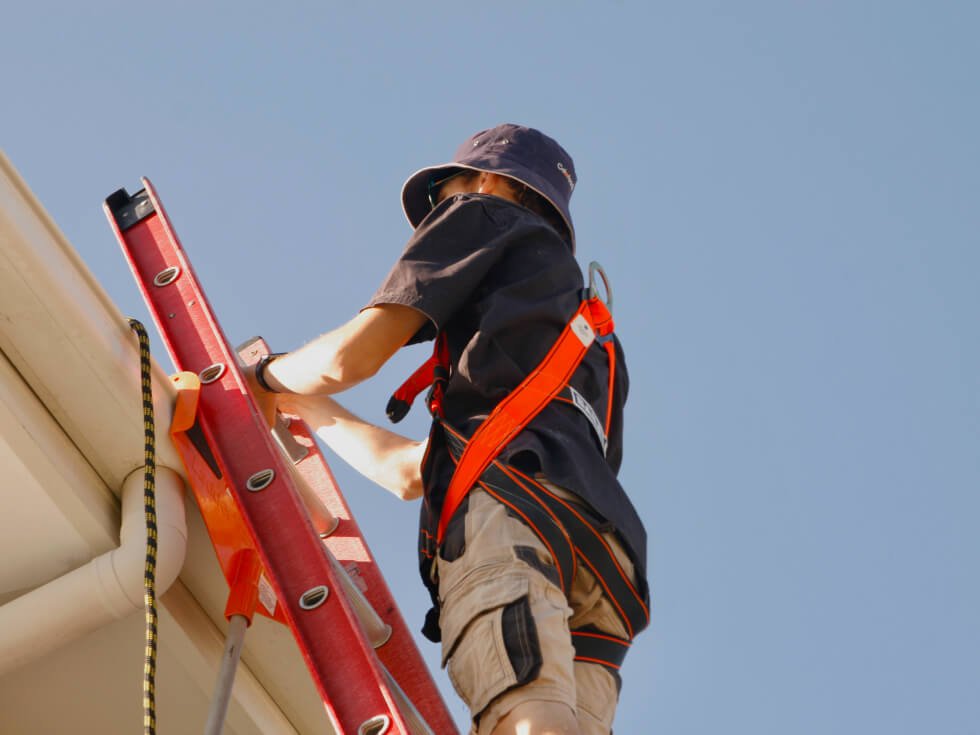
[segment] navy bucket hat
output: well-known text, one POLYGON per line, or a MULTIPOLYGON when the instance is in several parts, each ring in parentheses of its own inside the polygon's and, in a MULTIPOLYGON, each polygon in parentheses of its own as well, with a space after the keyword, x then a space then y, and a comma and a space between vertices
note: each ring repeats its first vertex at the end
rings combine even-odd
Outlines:
POLYGON ((428 194, 429 181, 441 178, 457 169, 463 169, 500 174, 514 179, 526 185, 543 197, 552 205, 567 226, 573 252, 575 247, 575 238, 569 204, 577 179, 571 157, 555 140, 532 128, 511 124, 502 124, 474 135, 460 146, 451 162, 423 168, 409 177, 402 189, 402 200, 405 213, 413 228, 417 228, 431 210, 428 194))

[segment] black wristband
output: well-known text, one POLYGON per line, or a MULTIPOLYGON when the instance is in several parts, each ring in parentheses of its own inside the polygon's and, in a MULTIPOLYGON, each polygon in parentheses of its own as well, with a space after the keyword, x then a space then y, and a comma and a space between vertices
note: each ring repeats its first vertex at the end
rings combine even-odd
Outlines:
POLYGON ((271 353, 261 357, 256 364, 254 373, 257 383, 265 390, 272 393, 276 393, 280 392, 270 386, 266 380, 265 375, 265 371, 269 363, 275 359, 288 353, 271 353))

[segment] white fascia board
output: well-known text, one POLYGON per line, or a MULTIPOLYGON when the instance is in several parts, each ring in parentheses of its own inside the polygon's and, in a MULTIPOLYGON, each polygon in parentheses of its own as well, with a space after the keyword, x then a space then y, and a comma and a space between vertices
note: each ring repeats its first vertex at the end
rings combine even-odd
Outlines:
MULTIPOLYGON (((128 323, 6 158, 0 151, 0 349, 110 488, 117 491, 126 476, 143 462, 143 421, 139 394, 139 356, 137 340, 128 323)), ((167 374, 154 361, 153 370, 154 403, 158 430, 157 463, 183 473, 183 468, 168 436, 175 390, 167 374)))

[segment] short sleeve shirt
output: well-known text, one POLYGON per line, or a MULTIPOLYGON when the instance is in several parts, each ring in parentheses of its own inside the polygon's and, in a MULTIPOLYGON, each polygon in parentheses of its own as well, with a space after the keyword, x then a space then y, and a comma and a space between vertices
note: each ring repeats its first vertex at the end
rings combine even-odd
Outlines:
MULTIPOLYGON (((538 215, 505 199, 481 194, 460 194, 445 200, 421 223, 368 306, 399 303, 421 311, 429 320, 409 342, 429 341, 440 331, 446 335, 452 368, 443 399, 444 420, 469 437, 492 410, 540 363, 582 301, 584 284, 581 270, 566 241, 538 215)), ((616 476, 622 459, 622 413, 628 389, 628 377, 622 349, 617 340, 611 423, 605 455, 590 423, 582 412, 562 401, 553 401, 501 452, 500 459, 528 471, 540 472, 549 480, 579 495, 603 520, 606 527, 620 533, 641 573, 645 570, 646 536, 642 523, 616 476)), ((609 367, 606 350, 594 343, 571 380, 572 387, 591 404, 597 415, 606 417, 609 367)), ((454 466, 443 445, 433 442, 423 472, 426 487, 423 516, 438 517, 454 466)))

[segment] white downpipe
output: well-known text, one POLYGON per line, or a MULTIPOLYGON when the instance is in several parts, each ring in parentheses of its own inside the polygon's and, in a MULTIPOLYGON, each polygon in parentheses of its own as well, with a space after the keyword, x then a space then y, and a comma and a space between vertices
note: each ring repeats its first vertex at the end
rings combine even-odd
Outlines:
MULTIPOLYGON (((120 546, 0 607, 0 676, 143 607, 143 575, 146 553, 146 531, 143 496, 143 468, 129 474, 123 483, 120 546)), ((156 569, 156 594, 161 596, 177 578, 184 561, 187 533, 184 511, 184 486, 179 474, 165 467, 157 467, 156 472, 156 505, 158 547, 156 569)))

